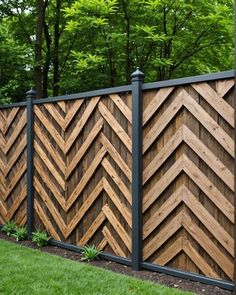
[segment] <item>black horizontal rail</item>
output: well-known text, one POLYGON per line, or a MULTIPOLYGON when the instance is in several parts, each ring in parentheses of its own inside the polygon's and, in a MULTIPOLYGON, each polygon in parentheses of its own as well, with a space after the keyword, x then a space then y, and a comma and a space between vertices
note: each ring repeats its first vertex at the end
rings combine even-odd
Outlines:
POLYGON ((24 101, 22 102, 18 102, 10 104, 0 105, 0 109, 4 109, 16 107, 24 107, 22 106, 26 107, 27 103, 28 102, 24 101))
POLYGON ((230 78, 234 78, 235 74, 234 70, 230 70, 228 71, 220 72, 209 74, 200 75, 188 77, 162 81, 143 84, 142 89, 143 90, 147 90, 159 88, 164 87, 175 86, 201 82, 207 82, 217 80, 230 78))
MULTIPOLYGON (((71 251, 81 253, 82 251, 82 247, 81 247, 63 242, 50 239, 49 241, 49 245, 55 246, 71 251)), ((130 260, 126 258, 120 257, 104 252, 102 252, 99 256, 100 258, 111 261, 119 263, 125 265, 131 266, 131 260, 130 260)))
POLYGON ((106 95, 114 93, 128 92, 132 90, 132 86, 130 85, 125 85, 123 86, 116 87, 110 88, 100 89, 92 91, 78 93, 53 97, 44 98, 40 99, 36 99, 34 100, 34 104, 39 104, 51 102, 55 102, 67 100, 83 99, 87 99, 93 97, 93 96, 97 96, 106 95))
POLYGON ((234 283, 229 282, 227 281, 210 278, 203 275, 182 271, 172 268, 169 267, 156 265, 148 262, 142 262, 141 265, 142 268, 145 269, 152 271, 163 273, 174 276, 180 278, 187 279, 192 281, 196 281, 202 283, 219 287, 220 288, 232 291, 234 290, 234 283))

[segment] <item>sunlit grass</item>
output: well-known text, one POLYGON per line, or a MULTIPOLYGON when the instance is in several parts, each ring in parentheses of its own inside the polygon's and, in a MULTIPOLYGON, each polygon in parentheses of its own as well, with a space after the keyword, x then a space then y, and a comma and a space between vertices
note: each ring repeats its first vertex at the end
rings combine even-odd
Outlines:
POLYGON ((66 259, 36 250, 29 249, 0 239, 0 271, 1 275, 0 282, 0 294, 13 295, 32 295, 36 294, 45 295, 109 295, 140 294, 150 295, 161 294, 166 295, 191 294, 187 292, 183 292, 152 283, 136 279, 91 266, 66 259))

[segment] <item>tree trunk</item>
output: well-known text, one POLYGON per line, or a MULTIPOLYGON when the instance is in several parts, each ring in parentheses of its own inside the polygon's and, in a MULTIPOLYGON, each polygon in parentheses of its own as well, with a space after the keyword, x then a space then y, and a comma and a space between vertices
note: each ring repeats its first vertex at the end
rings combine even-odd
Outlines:
POLYGON ((41 98, 42 96, 42 71, 41 67, 42 59, 42 37, 44 21, 45 8, 44 7, 44 1, 42 0, 37 0, 37 5, 36 7, 37 11, 36 30, 36 34, 35 53, 35 67, 34 71, 36 98, 41 98))
POLYGON ((56 3, 56 12, 54 30, 54 41, 53 60, 53 96, 58 96, 59 94, 59 82, 60 78, 59 69, 59 46, 60 34, 59 29, 60 19, 61 1, 62 0, 57 0, 56 3))

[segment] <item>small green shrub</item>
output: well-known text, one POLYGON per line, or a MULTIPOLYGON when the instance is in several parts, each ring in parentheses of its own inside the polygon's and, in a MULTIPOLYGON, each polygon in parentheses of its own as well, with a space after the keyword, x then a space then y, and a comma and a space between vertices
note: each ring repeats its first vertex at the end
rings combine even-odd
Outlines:
POLYGON ((11 235, 16 238, 16 242, 17 241, 25 240, 27 237, 27 231, 26 227, 16 227, 15 232, 11 235))
POLYGON ((6 222, 2 228, 3 233, 4 232, 9 236, 13 234, 14 233, 15 233, 16 228, 16 224, 13 222, 10 221, 6 222))
POLYGON ((82 248, 82 256, 81 260, 84 261, 91 261, 96 260, 100 257, 98 257, 101 252, 102 251, 100 251, 96 248, 97 247, 93 245, 91 246, 87 245, 82 248))
POLYGON ((48 235, 46 231, 42 231, 38 230, 37 231, 32 233, 32 241, 38 245, 40 247, 46 246, 51 237, 48 235))

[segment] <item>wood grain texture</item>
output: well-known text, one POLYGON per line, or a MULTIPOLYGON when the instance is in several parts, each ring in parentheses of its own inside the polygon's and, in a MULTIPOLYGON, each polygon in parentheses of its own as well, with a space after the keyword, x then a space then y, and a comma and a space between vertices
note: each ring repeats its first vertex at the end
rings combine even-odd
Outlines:
POLYGON ((57 103, 48 103, 35 106, 35 118, 34 163, 35 173, 34 178, 35 194, 36 226, 45 227, 51 235, 59 240, 78 245, 93 244, 108 252, 125 257, 129 257, 131 253, 131 227, 132 223, 131 208, 132 200, 131 196, 132 162, 131 148, 132 122, 131 95, 115 94, 106 97, 93 97, 89 99, 82 99, 57 103))
POLYGON ((209 82, 205 82, 165 89, 160 96, 161 90, 152 90, 144 92, 143 115, 143 240, 144 247, 143 259, 150 262, 187 271, 199 273, 217 279, 233 280, 234 242, 233 229, 234 223, 234 100, 232 89, 235 83, 232 79, 209 82))
POLYGON ((25 217, 26 209, 26 174, 27 170, 26 163, 27 158, 26 157, 26 109, 24 108, 15 107, 13 108, 0 109, 0 217, 1 223, 5 223, 7 221, 13 221, 19 225, 25 225, 26 221, 26 215, 25 217))
MULTIPOLYGON (((231 78, 217 81, 204 82, 143 91, 143 261, 201 274, 217 279, 234 280, 234 149, 234 98, 233 94, 234 82, 231 78)), ((80 246, 87 244, 93 244, 103 251, 127 258, 131 257, 132 237, 132 98, 130 93, 112 93, 107 95, 56 102, 34 105, 34 157, 35 227, 47 230, 54 239, 80 246)), ((26 109, 22 107, 0 109, 0 224, 11 220, 22 226, 27 222, 26 209, 26 174, 27 170, 26 109)))

